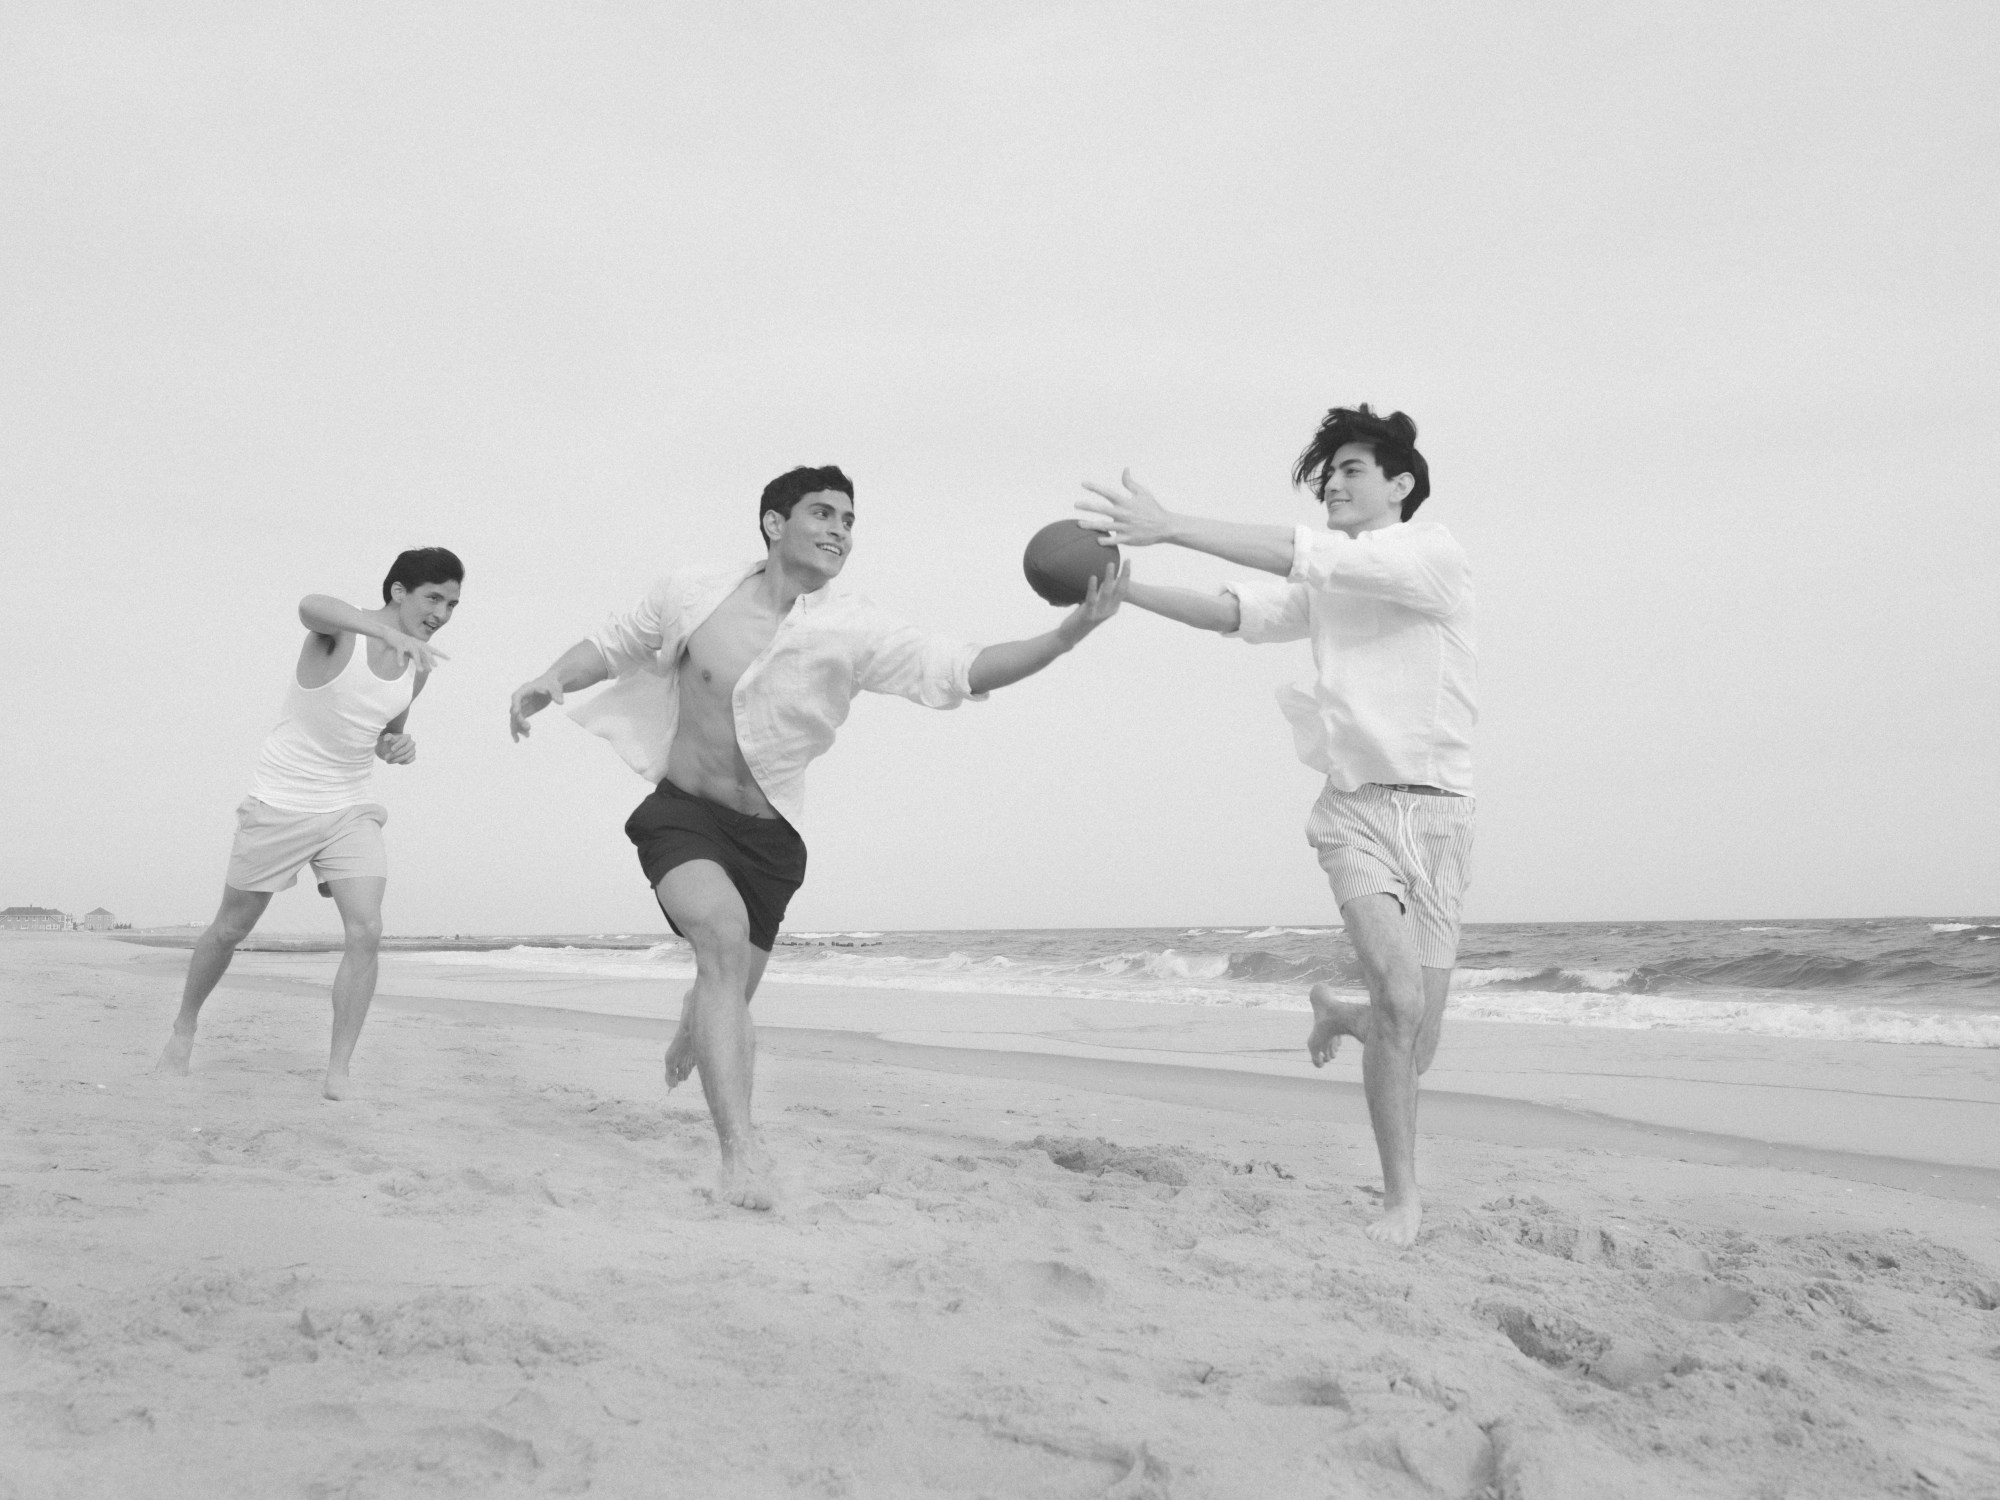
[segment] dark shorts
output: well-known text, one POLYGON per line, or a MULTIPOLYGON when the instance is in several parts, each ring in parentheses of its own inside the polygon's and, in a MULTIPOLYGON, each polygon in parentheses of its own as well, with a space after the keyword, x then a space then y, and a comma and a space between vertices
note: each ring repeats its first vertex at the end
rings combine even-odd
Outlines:
MULTIPOLYGON (((636 848, 647 882, 654 888, 667 872, 691 860, 710 860, 721 866, 742 898, 749 920, 749 935, 752 945, 767 952, 772 948, 790 899, 804 881, 808 852, 799 834, 785 818, 759 818, 696 796, 664 780, 630 815, 624 831, 636 848)), ((678 935, 686 936, 667 912, 669 924, 678 935)))

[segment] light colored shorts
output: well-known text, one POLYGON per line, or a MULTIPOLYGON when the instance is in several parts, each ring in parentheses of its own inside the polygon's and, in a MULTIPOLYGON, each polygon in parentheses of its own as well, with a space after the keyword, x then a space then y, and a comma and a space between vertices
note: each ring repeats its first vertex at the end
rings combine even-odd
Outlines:
POLYGON ((1404 792, 1373 784, 1346 793, 1329 784, 1315 803, 1305 829, 1340 906, 1363 894, 1392 894, 1408 919, 1420 965, 1447 969, 1455 966, 1463 892, 1467 886, 1476 806, 1473 798, 1404 792))
POLYGON ((277 892, 294 886, 300 869, 310 862, 319 882, 370 876, 387 878, 387 865, 383 829, 388 813, 380 804, 359 804, 327 813, 299 813, 273 808, 254 797, 246 797, 236 810, 237 828, 226 877, 229 886, 246 891, 277 892))

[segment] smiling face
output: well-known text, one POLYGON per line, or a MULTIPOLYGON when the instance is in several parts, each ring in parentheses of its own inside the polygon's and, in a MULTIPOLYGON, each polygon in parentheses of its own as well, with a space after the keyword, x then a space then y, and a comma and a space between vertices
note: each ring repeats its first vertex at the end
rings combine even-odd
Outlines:
POLYGON ((1354 535, 1400 523, 1402 505, 1415 483, 1410 473, 1385 476, 1370 445, 1352 441, 1339 447, 1325 468, 1319 491, 1331 529, 1354 535))
POLYGON ((764 512, 763 526, 770 543, 770 554, 789 572, 826 581, 838 575, 851 548, 855 515, 853 499, 839 490, 823 490, 805 494, 795 503, 788 518, 775 511, 764 512))
POLYGON ((395 611, 398 630, 421 641, 428 640, 451 620, 460 599, 461 585, 456 581, 420 584, 413 592, 397 582, 391 585, 389 607, 395 611))

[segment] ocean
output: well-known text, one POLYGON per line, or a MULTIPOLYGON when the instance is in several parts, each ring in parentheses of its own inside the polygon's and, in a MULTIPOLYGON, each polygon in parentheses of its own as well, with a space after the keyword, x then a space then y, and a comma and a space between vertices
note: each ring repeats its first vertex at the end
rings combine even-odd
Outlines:
MULTIPOLYGON (((2000 1048, 2000 917, 1842 920, 1479 924, 1465 928, 1450 1013, 1460 1018, 1532 1024, 1682 1030, 1982 1048, 2000 1048)), ((1362 987, 1353 951, 1338 927, 1271 926, 1021 930, 794 932, 781 934, 764 983, 794 983, 1307 1010, 1306 989, 1320 981, 1352 994, 1362 987)), ((670 935, 628 934, 390 938, 384 947, 420 962, 682 981, 694 973, 691 950, 670 935)), ((252 938, 245 951, 323 951, 339 940, 252 938)))

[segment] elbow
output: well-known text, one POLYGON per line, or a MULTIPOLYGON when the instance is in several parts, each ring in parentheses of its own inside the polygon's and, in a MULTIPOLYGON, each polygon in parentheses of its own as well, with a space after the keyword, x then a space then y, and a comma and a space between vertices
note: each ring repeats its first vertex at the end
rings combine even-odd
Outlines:
POLYGON ((1455 572, 1447 576, 1433 575, 1423 580, 1423 585, 1417 597, 1412 598, 1411 605, 1422 613, 1442 617, 1452 614, 1464 604, 1469 594, 1469 578, 1462 572, 1455 572))

